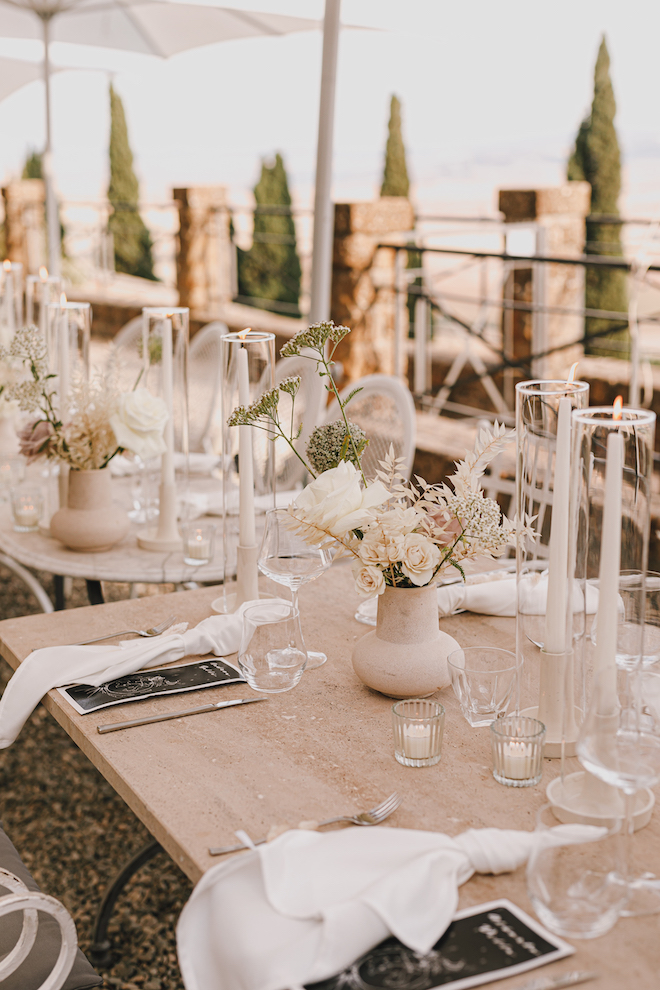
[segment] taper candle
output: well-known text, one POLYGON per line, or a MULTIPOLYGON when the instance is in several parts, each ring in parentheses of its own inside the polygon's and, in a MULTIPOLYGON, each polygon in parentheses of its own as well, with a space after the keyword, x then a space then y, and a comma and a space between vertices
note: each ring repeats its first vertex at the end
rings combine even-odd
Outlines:
POLYGON ((607 444, 604 504, 603 508, 599 578, 599 598, 596 622, 596 644, 595 659, 596 671, 603 685, 603 714, 613 711, 617 705, 616 664, 616 655, 622 523, 622 480, 624 461, 624 438, 621 433, 612 431, 608 435, 607 444))
MULTIPOLYGON (((239 544, 244 547, 253 547, 256 543, 256 528, 254 498, 254 481, 252 435, 252 426, 239 426, 239 544)), ((240 405, 245 406, 249 405, 249 377, 248 354, 247 348, 243 345, 238 350, 237 358, 238 362, 238 388, 240 405)))
POLYGON ((568 562, 569 510, 571 417, 572 405, 570 397, 560 398, 558 411, 551 525, 544 645, 544 652, 551 654, 563 654, 566 649, 567 574, 568 562))
POLYGON ((161 336, 162 395, 168 411, 168 418, 164 431, 164 438, 166 445, 166 450, 162 456, 161 480, 164 484, 175 485, 174 452, 173 407, 173 361, 172 346, 173 334, 172 321, 169 317, 160 321, 161 336))

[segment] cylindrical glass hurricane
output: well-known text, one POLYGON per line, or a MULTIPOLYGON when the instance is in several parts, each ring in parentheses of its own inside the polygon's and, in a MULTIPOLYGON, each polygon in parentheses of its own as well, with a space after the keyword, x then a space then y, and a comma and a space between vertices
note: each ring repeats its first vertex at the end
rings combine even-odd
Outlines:
POLYGON ((188 376, 189 310, 185 307, 168 308, 158 307, 144 307, 142 313, 141 336, 137 336, 133 366, 137 374, 132 387, 145 388, 150 394, 163 400, 170 414, 164 430, 166 449, 161 461, 158 516, 155 528, 146 530, 137 537, 141 548, 158 552, 182 549, 182 542, 177 525, 177 507, 180 500, 186 505, 188 481, 188 376))
MULTIPOLYGON (((579 665, 583 678, 579 722, 591 705, 596 676, 599 684, 599 713, 606 721, 618 707, 617 671, 622 667, 630 669, 643 662, 644 648, 645 578, 648 556, 655 421, 655 414, 647 410, 626 409, 619 406, 582 409, 573 413, 573 458, 576 487, 572 526, 575 536, 575 582, 582 605, 585 634, 579 642, 579 665), (621 651, 623 630, 625 637, 625 657, 621 651), (634 603, 624 601, 629 592, 634 596, 634 603)), ((562 821, 580 821, 601 824, 621 815, 621 799, 610 785, 586 772, 577 772, 554 780, 547 790, 555 815, 562 821)))
POLYGON ((222 336, 222 406, 223 532, 225 569, 224 596, 228 612, 243 601, 258 598, 257 579, 257 557, 260 538, 257 534, 257 518, 275 506, 274 467, 273 444, 264 430, 248 425, 229 427, 226 422, 238 406, 246 407, 257 401, 265 392, 273 387, 275 356, 275 334, 247 330, 222 336), (231 588, 229 583, 236 574, 237 588, 231 588))
POLYGON ((577 493, 571 457, 571 419, 573 411, 588 406, 589 386, 586 382, 530 381, 516 385, 516 426, 517 444, 516 509, 519 531, 517 551, 517 653, 520 670, 519 710, 525 715, 539 718, 546 726, 544 756, 574 755, 578 729, 575 707, 581 704, 581 671, 575 661, 574 643, 583 633, 583 608, 574 580, 574 536, 571 530, 571 507, 577 493))
POLYGON ((23 264, 5 260, 0 271, 0 345, 8 347, 15 332, 23 323, 23 264))
POLYGON ((63 289, 62 280, 57 276, 49 276, 46 269, 42 269, 39 275, 28 275, 26 279, 25 295, 26 309, 26 324, 38 326, 44 338, 48 340, 48 307, 60 299, 63 289))
POLYGON ((68 301, 63 297, 57 302, 48 306, 48 345, 49 365, 51 372, 57 375, 58 414, 64 423, 74 410, 72 402, 71 387, 76 381, 88 380, 90 371, 89 352, 92 316, 91 305, 87 302, 68 301))

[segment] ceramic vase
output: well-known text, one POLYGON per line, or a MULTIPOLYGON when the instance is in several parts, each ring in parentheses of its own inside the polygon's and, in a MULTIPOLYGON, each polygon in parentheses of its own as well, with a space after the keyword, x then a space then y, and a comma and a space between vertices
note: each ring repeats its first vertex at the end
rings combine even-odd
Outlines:
POLYGON ((113 503, 110 471, 106 469, 94 470, 70 470, 69 475, 67 506, 57 511, 50 521, 50 534, 70 549, 80 552, 99 552, 109 549, 127 534, 130 524, 127 513, 113 503))
POLYGON ((452 651, 461 648, 453 638, 439 629, 436 586, 417 588, 397 588, 387 587, 378 600, 377 627, 358 640, 353 651, 352 662, 356 674, 365 685, 385 695, 395 698, 425 697, 451 684, 446 658, 452 651))

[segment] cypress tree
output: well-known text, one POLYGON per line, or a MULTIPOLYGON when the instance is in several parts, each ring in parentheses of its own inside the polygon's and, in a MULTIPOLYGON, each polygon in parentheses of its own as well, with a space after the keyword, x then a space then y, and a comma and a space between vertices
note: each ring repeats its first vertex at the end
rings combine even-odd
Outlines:
POLYGON ((380 196, 399 196, 408 197, 409 191, 409 180, 406 163, 406 158, 401 126, 401 105, 399 99, 393 94, 391 100, 388 136, 385 153, 383 180, 380 196))
MULTIPOLYGON (((603 35, 595 65, 593 102, 590 113, 580 125, 573 150, 568 163, 567 176, 569 180, 587 180, 591 186, 591 215, 619 216, 618 201, 621 185, 620 151, 614 121, 616 106, 610 75, 610 60, 605 38, 603 35)), ((585 304, 587 308, 627 313, 626 273, 622 271, 612 271, 602 268, 586 268, 585 304)), ((585 252, 591 255, 622 256, 621 223, 608 224, 587 222, 585 252)), ((587 335, 611 333, 616 322, 589 317, 584 321, 587 335)), ((625 315, 620 322, 625 322, 625 315)))
POLYGON ((139 185, 133 167, 133 157, 129 143, 125 114, 121 99, 111 85, 110 91, 111 122, 109 156, 110 160, 110 178, 108 197, 113 209, 108 225, 114 240, 115 267, 117 271, 154 280, 151 236, 138 211, 139 185))
POLYGON ((33 149, 31 149, 26 159, 22 174, 22 179, 43 179, 43 166, 42 164, 43 154, 33 149))
POLYGON ((295 226, 291 210, 291 199, 285 167, 281 156, 278 152, 272 165, 262 162, 260 178, 253 190, 256 202, 252 247, 246 251, 238 249, 238 297, 241 302, 261 308, 284 312, 291 315, 299 315, 299 303, 301 280, 301 265, 297 250, 295 226))

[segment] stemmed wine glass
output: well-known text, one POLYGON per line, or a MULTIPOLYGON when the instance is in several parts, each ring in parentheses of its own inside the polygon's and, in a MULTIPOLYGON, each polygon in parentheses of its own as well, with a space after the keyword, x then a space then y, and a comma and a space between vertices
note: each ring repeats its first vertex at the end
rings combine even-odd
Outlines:
MULTIPOLYGON (((262 573, 277 583, 290 589, 294 608, 298 606, 298 591, 301 586, 317 578, 332 565, 332 556, 329 548, 308 544, 292 527, 292 521, 287 511, 283 509, 271 509, 266 514, 266 523, 258 560, 258 566, 262 573)), ((321 666, 328 658, 323 652, 307 650, 308 661, 305 669, 311 669, 321 666)))
POLYGON ((625 838, 624 875, 627 886, 627 901, 621 913, 626 917, 660 912, 660 879, 648 872, 636 874, 633 863, 633 841, 636 795, 639 790, 654 786, 660 779, 660 671, 639 668, 625 674, 625 685, 620 695, 617 691, 616 680, 605 671, 596 677, 591 705, 581 730, 576 753, 586 771, 623 791, 625 804, 625 838))

